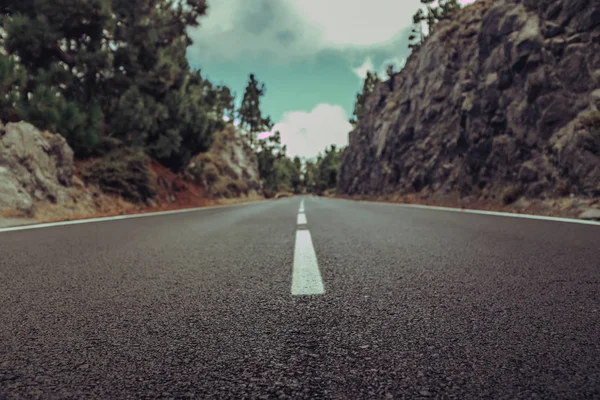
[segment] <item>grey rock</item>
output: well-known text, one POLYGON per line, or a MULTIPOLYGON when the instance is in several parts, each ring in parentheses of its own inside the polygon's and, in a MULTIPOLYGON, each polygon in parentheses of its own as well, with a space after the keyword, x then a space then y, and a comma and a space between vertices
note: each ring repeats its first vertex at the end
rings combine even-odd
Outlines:
POLYGON ((0 209, 7 209, 16 210, 27 214, 31 213, 33 206, 33 201, 31 195, 24 190, 19 182, 14 175, 6 167, 0 166, 0 209))
POLYGON ((519 180, 523 183, 530 183, 536 181, 538 178, 538 174, 536 166, 530 161, 523 163, 519 172, 519 180))
POLYGON ((544 37, 547 38, 552 38, 562 34, 565 32, 565 28, 560 25, 550 21, 545 22, 544 37))
POLYGON ((590 107, 592 110, 599 111, 600 109, 600 89, 597 89, 591 93, 590 96, 590 107))
POLYGON ((12 209, 31 214, 36 201, 64 204, 72 199, 70 188, 74 174, 73 152, 63 137, 59 135, 41 131, 25 121, 0 126, 0 188, 0 209, 12 209))
POLYGON ((248 194, 261 189, 260 179, 258 167, 258 160, 256 154, 247 143, 233 127, 229 126, 222 131, 217 133, 213 144, 207 153, 203 153, 196 156, 191 160, 186 170, 186 177, 198 184, 203 185, 209 193, 216 197, 234 197, 248 194), (227 186, 227 182, 237 181, 236 186, 244 186, 239 190, 227 190, 221 193, 222 189, 227 186))
POLYGON ((581 219, 590 220, 600 220, 600 209, 588 209, 579 215, 580 220, 581 219))

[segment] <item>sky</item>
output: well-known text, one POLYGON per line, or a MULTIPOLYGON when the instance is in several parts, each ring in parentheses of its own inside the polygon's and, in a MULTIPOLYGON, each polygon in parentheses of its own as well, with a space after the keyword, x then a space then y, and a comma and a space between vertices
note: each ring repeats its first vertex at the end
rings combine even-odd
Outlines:
MULTIPOLYGON (((413 15, 421 4, 418 0, 208 0, 209 12, 190 33, 194 43, 188 50, 188 59, 192 67, 201 69, 202 73, 214 83, 227 85, 241 98, 250 73, 254 73, 258 80, 265 83, 267 90, 260 107, 275 123, 273 130, 280 131, 289 156, 312 158, 331 144, 346 146, 351 126, 348 121, 352 113, 355 98, 367 70, 375 71, 384 76, 387 64, 393 64, 398 68, 403 66, 409 54, 408 39, 413 15)), ((464 0, 464 4, 475 0, 464 0)))

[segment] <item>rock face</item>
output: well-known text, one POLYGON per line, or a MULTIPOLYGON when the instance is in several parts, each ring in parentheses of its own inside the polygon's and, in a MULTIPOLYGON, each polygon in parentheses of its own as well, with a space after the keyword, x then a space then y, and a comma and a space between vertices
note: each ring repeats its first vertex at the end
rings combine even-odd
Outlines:
POLYGON ((59 135, 40 131, 29 123, 19 122, 5 125, 0 124, 0 210, 5 209, 16 210, 30 215, 36 202, 47 202, 57 204, 68 203, 71 199, 69 188, 72 184, 74 171, 73 152, 63 137, 59 135))
POLYGON ((440 23, 422 46, 411 55, 404 69, 387 82, 379 83, 365 105, 365 115, 350 136, 350 145, 344 154, 339 183, 340 192, 351 195, 403 193, 442 194, 456 193, 483 199, 502 199, 502 193, 511 192, 505 202, 515 201, 520 196, 543 198, 573 194, 577 196, 600 196, 600 43, 600 2, 596 0, 480 0, 460 11, 452 21, 440 23))
POLYGON ((205 187, 208 193, 216 197, 238 197, 250 194, 259 190, 261 186, 260 182, 257 157, 255 153, 239 135, 231 125, 224 130, 216 134, 215 140, 209 151, 193 158, 186 171, 191 180, 205 187))

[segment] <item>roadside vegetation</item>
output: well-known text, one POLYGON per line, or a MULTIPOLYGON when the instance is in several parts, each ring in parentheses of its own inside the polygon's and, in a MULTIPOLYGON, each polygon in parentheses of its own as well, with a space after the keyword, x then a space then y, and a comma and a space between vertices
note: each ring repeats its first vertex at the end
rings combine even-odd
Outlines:
POLYGON ((279 193, 323 192, 335 187, 341 151, 333 148, 314 161, 288 157, 278 132, 259 140, 259 134, 273 130, 272 120, 261 110, 261 100, 266 93, 266 85, 251 73, 239 104, 229 86, 212 84, 201 71, 191 67, 186 58, 186 50, 193 43, 187 29, 198 26, 207 9, 206 0, 150 0, 139 2, 124 0, 64 0, 58 5, 52 0, 17 1, 7 0, 0 7, 0 121, 4 123, 27 121, 37 128, 61 134, 73 150, 80 175, 86 183, 96 185, 104 192, 134 203, 146 204, 156 198, 156 181, 151 165, 161 165, 174 173, 202 186, 208 196, 229 198, 252 195, 272 197, 279 193))

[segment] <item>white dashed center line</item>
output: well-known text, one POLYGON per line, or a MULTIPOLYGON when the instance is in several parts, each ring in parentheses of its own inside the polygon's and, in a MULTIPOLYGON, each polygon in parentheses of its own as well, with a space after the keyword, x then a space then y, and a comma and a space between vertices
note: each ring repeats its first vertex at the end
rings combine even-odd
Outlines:
MULTIPOLYGON (((324 294, 325 291, 321 275, 319 270, 318 263, 311 236, 310 231, 306 229, 298 229, 296 233, 295 249, 294 254, 292 284, 291 291, 293 295, 317 295, 324 294)), ((304 210, 304 201, 302 199, 297 220, 297 225, 307 225, 306 216, 304 210)))
POLYGON ((297 219, 297 224, 299 225, 303 225, 307 224, 307 222, 306 215, 303 213, 299 213, 297 219))
POLYGON ((292 295, 319 295, 325 292, 324 287, 320 273, 316 256, 312 242, 311 236, 309 230, 298 230, 296 234, 295 250, 294 255, 294 265, 292 281, 292 295))

